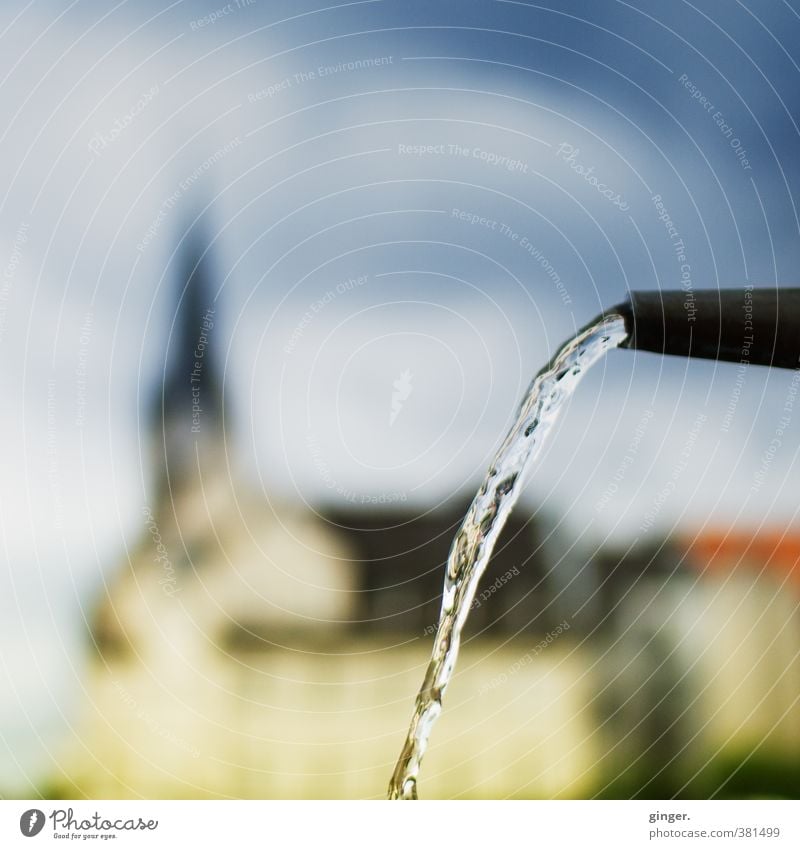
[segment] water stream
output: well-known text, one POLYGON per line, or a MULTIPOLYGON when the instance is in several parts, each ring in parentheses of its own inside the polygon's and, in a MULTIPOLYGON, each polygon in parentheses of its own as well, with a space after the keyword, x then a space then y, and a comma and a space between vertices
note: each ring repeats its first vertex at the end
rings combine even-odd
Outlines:
POLYGON ((611 314, 600 317, 563 345, 556 355, 534 378, 523 400, 516 420, 498 451, 478 492, 452 544, 446 570, 441 611, 430 662, 417 698, 407 737, 390 782, 388 795, 390 799, 416 799, 419 770, 433 726, 441 713, 443 696, 453 673, 459 650, 462 631, 479 582, 501 531, 524 486, 525 479, 560 411, 572 395, 583 374, 611 348, 619 346, 627 336, 623 316, 611 314))

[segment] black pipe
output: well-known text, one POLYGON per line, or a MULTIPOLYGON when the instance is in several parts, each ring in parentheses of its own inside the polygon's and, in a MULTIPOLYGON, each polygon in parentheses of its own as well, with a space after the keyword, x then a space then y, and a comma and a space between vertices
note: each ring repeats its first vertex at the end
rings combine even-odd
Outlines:
POLYGON ((800 288, 747 289, 630 292, 627 302, 608 311, 623 315, 629 335, 620 347, 671 355, 739 362, 794 369, 800 366, 800 288))

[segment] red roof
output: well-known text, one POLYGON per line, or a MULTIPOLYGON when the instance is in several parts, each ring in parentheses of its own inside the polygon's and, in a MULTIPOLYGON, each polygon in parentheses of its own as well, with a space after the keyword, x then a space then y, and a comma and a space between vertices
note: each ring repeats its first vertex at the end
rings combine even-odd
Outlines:
POLYGON ((800 591, 800 530, 781 528, 766 531, 750 532, 734 530, 705 531, 692 538, 684 538, 683 542, 689 555, 688 561, 700 570, 713 572, 746 571, 750 573, 770 575, 782 582, 788 576, 787 584, 800 591))

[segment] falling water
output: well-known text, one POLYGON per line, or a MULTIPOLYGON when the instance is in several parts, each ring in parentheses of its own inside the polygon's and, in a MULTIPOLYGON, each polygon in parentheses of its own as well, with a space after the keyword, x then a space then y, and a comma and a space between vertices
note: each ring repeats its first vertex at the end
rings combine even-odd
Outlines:
POLYGON ((490 558, 494 545, 523 487, 525 476, 529 471, 561 409, 571 396, 584 373, 610 348, 619 346, 628 336, 623 317, 612 313, 599 318, 562 346, 554 358, 534 378, 522 403, 516 420, 497 453, 452 545, 445 575, 441 612, 431 658, 416 703, 408 734, 390 782, 389 799, 417 799, 417 778, 432 728, 441 712, 443 695, 452 676, 459 651, 461 635, 477 586, 490 558))

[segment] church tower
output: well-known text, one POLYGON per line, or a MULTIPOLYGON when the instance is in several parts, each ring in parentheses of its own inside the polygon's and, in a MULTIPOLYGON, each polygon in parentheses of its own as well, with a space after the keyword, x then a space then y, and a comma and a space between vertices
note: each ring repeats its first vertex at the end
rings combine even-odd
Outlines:
POLYGON ((154 487, 144 511, 142 533, 138 545, 126 552, 123 567, 111 579, 93 620, 94 641, 105 661, 115 658, 125 662, 149 656, 170 667, 168 675, 210 647, 263 646, 285 629, 325 630, 352 617, 355 579, 349 551, 339 536, 297 501, 283 502, 268 493, 253 491, 237 474, 226 432, 226 414, 218 354, 220 344, 217 302, 207 244, 198 235, 187 241, 176 289, 176 301, 160 377, 150 410, 154 487))

